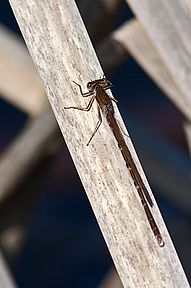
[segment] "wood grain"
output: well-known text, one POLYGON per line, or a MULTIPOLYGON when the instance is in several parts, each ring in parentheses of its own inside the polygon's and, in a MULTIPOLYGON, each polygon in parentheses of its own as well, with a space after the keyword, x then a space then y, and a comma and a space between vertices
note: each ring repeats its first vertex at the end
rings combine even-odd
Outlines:
POLYGON ((186 110, 186 114, 189 120, 191 119, 191 98, 190 94, 191 72, 191 49, 190 51, 191 43, 191 13, 190 9, 186 9, 186 2, 177 0, 173 1, 144 0, 140 2, 139 0, 125 0, 130 6, 148 35, 153 45, 157 50, 162 60, 168 69, 174 82, 182 93, 182 100, 184 103, 184 109, 186 110))
MULTIPOLYGON (((90 147, 85 146, 94 129, 97 121, 97 115, 95 107, 88 113, 77 111, 64 110, 64 106, 86 106, 73 80, 81 84, 85 90, 85 84, 91 79, 96 79, 102 77, 103 73, 85 29, 75 4, 73 0, 60 1, 62 0, 50 1, 11 0, 10 2, 30 52, 43 81, 50 102, 85 189, 122 281, 125 287, 189 287, 180 263, 156 205, 152 210, 167 245, 161 249, 158 245, 149 227, 136 190, 128 173, 122 156, 105 120, 90 147)), ((140 172, 147 186, 147 182, 129 138, 127 137, 127 143, 140 172)), ((116 116, 121 126, 125 128, 115 105, 116 116)))

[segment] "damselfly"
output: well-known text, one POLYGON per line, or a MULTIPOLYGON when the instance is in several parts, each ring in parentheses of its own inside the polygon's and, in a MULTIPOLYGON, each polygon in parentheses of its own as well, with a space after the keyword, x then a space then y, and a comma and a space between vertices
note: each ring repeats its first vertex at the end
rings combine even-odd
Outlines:
POLYGON ((126 165, 133 180, 137 191, 139 195, 147 217, 148 221, 160 247, 162 247, 165 245, 158 227, 150 210, 149 205, 152 207, 153 203, 148 191, 138 171, 133 159, 130 151, 125 141, 123 134, 117 121, 115 117, 114 109, 112 101, 117 102, 117 100, 107 94, 105 90, 106 90, 112 87, 112 85, 104 76, 104 78, 92 81, 87 83, 87 87, 88 91, 84 93, 81 87, 78 83, 73 82, 78 85, 82 96, 87 97, 92 96, 86 108, 78 107, 65 107, 65 109, 75 109, 85 111, 89 111, 95 99, 97 101, 98 115, 98 121, 94 131, 92 135, 87 144, 88 146, 96 133, 100 126, 102 122, 101 111, 106 119, 111 129, 118 144, 118 146, 126 163, 126 165))

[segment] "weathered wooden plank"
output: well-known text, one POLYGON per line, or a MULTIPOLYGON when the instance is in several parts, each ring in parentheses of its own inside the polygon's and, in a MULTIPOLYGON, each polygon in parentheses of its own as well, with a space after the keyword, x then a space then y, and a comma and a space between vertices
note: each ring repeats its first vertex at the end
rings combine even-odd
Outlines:
MULTIPOLYGON (((76 8, 74 1, 70 0, 62 1, 49 1, 11 0, 10 2, 28 47, 43 81, 51 104, 79 174, 92 206, 122 281, 125 287, 178 287, 182 286, 189 287, 180 263, 156 206, 152 210, 167 245, 161 249, 157 244, 152 234, 132 180, 129 176, 123 159, 117 145, 109 128, 104 121, 92 144, 86 148, 86 144, 97 122, 97 114, 95 109, 88 113, 76 111, 64 111, 64 106, 79 105, 84 105, 84 100, 80 95, 79 91, 72 81, 74 80, 84 86, 91 79, 100 78, 103 74, 81 19, 76 8)), ((127 137, 127 143, 146 185, 148 185, 129 138, 127 137)), ((116 107, 115 105, 116 116, 121 126, 125 129, 116 107)))

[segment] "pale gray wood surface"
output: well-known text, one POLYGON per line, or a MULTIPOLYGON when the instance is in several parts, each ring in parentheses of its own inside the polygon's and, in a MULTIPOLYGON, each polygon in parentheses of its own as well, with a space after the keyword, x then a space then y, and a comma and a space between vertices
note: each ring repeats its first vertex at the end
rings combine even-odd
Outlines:
MULTIPOLYGON (((47 115, 52 112, 48 110, 46 115, 39 115, 37 119, 34 119, 34 123, 30 123, 12 144, 1 158, 0 167, 2 181, 0 185, 0 197, 1 201, 11 194, 15 192, 15 187, 24 180, 24 176, 29 174, 39 161, 39 157, 43 152, 47 151, 47 146, 52 136, 52 142, 56 141, 55 137, 57 126, 53 126, 54 119, 47 115), (49 129, 43 129, 43 125, 49 121, 49 129), (9 174, 9 179, 5 176, 9 174), (24 147, 24 153, 21 153, 24 147)), ((99 47, 98 52, 104 71, 113 70, 127 55, 125 48, 133 54, 140 63, 166 93, 171 97, 179 95, 167 71, 156 50, 150 43, 141 26, 135 19, 126 23, 121 27, 112 33, 99 47), (115 44, 116 39, 119 43, 115 44)), ((142 160, 145 164, 145 168, 152 173, 152 182, 163 192, 165 197, 169 198, 173 202, 178 202, 179 206, 190 212, 190 185, 187 175, 190 171, 185 171, 187 165, 184 164, 184 159, 180 159, 176 152, 172 150, 168 150, 168 154, 164 158, 165 149, 165 145, 160 144, 162 149, 157 152, 158 157, 156 160, 155 143, 157 143, 158 139, 154 140, 154 135, 151 137, 149 132, 142 140, 142 135, 138 135, 138 131, 145 129, 142 127, 133 126, 132 130, 137 131, 134 136, 139 144, 139 140, 145 148, 140 150, 140 155, 142 160), (174 170, 174 160, 178 158, 180 160, 177 171, 174 170), (145 139, 153 139, 152 144, 145 139), (181 189, 183 193, 178 193, 181 189)), ((21 55, 18 59, 24 59, 29 57, 22 45, 17 46, 17 54, 21 55)), ((17 82, 12 80, 12 76, 6 79, 6 87, 12 86, 11 91, 17 91, 17 82)), ((28 67, 25 71, 25 77, 29 79, 34 68, 29 65, 33 65, 32 61, 28 61, 28 67)), ((15 35, 12 41, 13 34, 6 33, 6 38, 8 38, 10 43, 18 43, 15 35)), ((11 67, 15 65, 15 61, 18 61, 17 66, 23 64, 13 57, 10 57, 9 61, 11 67)), ((34 95, 35 108, 38 104, 38 97, 34 95)), ((34 107, 29 105, 31 104, 26 102, 28 104, 27 108, 29 111, 34 107)), ((33 82, 34 85, 38 86, 38 83, 33 82)), ((25 92, 25 83, 23 83, 24 89, 25 92)), ((20 97, 17 102, 20 103, 20 97)), ((19 68, 20 72, 23 69, 19 68)))
MULTIPOLYGON (((129 51, 165 92, 173 99, 182 100, 178 96, 179 94, 164 64, 145 33, 138 21, 134 20, 126 22, 123 26, 116 30, 100 45, 97 52, 105 71, 111 70, 127 57, 127 52, 125 52, 125 47, 129 51), (115 39, 119 42, 115 44, 115 39)), ((13 192, 19 183, 24 180, 23 176, 31 172, 33 168, 40 159, 36 156, 42 154, 42 151, 46 151, 47 147, 46 143, 55 135, 50 124, 50 130, 42 129, 45 122, 40 114, 38 119, 34 120, 34 123, 27 126, 23 133, 13 142, 10 148, 0 159, 0 169, 2 177, 0 176, 1 183, 0 188, 1 201, 13 192), (33 132, 33 125, 36 126, 35 138, 33 132), (24 147, 25 147, 24 153, 17 152, 24 147), (4 175, 10 175, 9 179, 4 175), (31 148, 34 143, 34 149, 31 148), (17 153, 14 152, 16 149, 17 153)), ((154 155, 152 146, 149 142, 143 147, 147 147, 144 151, 148 149, 148 153, 141 153, 142 159, 146 164, 147 171, 152 171, 152 179, 158 188, 163 191, 166 197, 170 198, 172 202, 178 201, 179 205, 188 211, 190 208, 189 196, 190 186, 185 172, 184 165, 178 165, 182 169, 175 173, 172 159, 176 159, 177 155, 172 151, 168 151, 168 157, 162 157, 163 151, 157 153, 161 153, 158 160, 152 161, 154 155), (181 186, 184 193, 179 193, 181 186), (169 175, 167 180, 165 175, 169 175), (175 179, 172 183, 171 178, 175 179)), ((18 41, 15 35, 9 33, 4 29, 7 41, 14 44, 7 49, 9 57, 9 66, 15 67, 15 60, 20 73, 20 80, 24 75, 27 79, 31 77, 31 71, 34 70, 32 61, 27 60, 27 69, 22 69, 22 62, 18 61, 20 59, 30 58, 23 45, 16 45, 18 41), (15 59, 11 53, 11 49, 17 47, 17 54, 21 56, 15 59)), ((16 81, 12 81, 13 77, 7 77, 6 82, 6 86, 11 88, 12 92, 18 90, 17 76, 16 81)), ((39 96, 38 89, 34 89, 31 95, 34 99, 35 107, 38 107, 39 96), (36 91, 37 95, 33 93, 36 91)), ((33 110, 29 113, 34 113, 33 106, 26 102, 28 111, 33 110)), ((19 107, 22 103, 19 92, 14 96, 18 99, 19 107)), ((33 83, 34 87, 39 87, 39 81, 33 83)), ((23 91, 26 91, 25 80, 23 83, 23 91)), ((6 44, 3 49, 6 50, 7 46, 6 44)), ((143 143, 145 138, 139 141, 143 143)), ((28 94, 24 96, 28 99, 28 94)), ((52 112, 47 110, 47 114, 52 112)), ((37 75, 35 78, 38 79, 37 75)))
POLYGON ((113 33, 113 38, 132 55, 135 59, 170 99, 184 115, 191 119, 191 108, 189 111, 185 103, 184 96, 174 81, 167 67, 160 56, 159 52, 152 43, 150 39, 140 23, 134 19, 125 23, 115 31, 113 33))
POLYGON ((168 68, 174 81, 182 93, 182 101, 184 101, 184 108, 187 112, 186 114, 190 121, 191 101, 190 89, 191 87, 191 49, 190 51, 191 43, 191 12, 186 3, 178 0, 172 1, 160 0, 142 0, 141 2, 138 0, 125 0, 130 6, 140 22, 143 26, 150 39, 160 55, 165 64, 168 68))
POLYGON ((33 116, 39 113, 42 109, 46 102, 44 90, 42 86, 42 83, 37 73, 33 63, 29 54, 21 39, 20 40, 17 36, 2 25, 0 25, 0 93, 3 98, 16 106, 25 112, 33 116))
MULTIPOLYGON (((135 59, 169 98, 185 116, 191 119, 191 109, 188 110, 185 104, 185 99, 184 95, 172 78, 170 72, 160 56, 159 52, 153 44, 145 31, 139 21, 133 19, 125 23, 113 32, 113 38, 135 58, 135 59)), ((159 157, 161 161, 158 159, 155 165, 148 165, 150 171, 152 171, 152 177, 156 179, 155 174, 158 178, 162 177, 161 181, 156 181, 161 184, 161 189, 172 201, 173 197, 180 204, 184 198, 185 205, 183 205, 185 210, 190 211, 190 207, 186 206, 190 201, 190 185, 185 185, 189 177, 190 170, 180 169, 180 167, 185 167, 177 163, 177 167, 180 171, 179 173, 175 173, 173 171, 175 167, 173 164, 174 160, 172 159, 177 159, 175 151, 169 151, 167 157, 159 157), (165 171, 161 166, 157 174, 156 168, 162 163, 162 158, 165 163, 165 171), (170 177, 171 173, 178 175, 175 177, 170 177), (180 180, 182 173, 183 179, 180 180), (169 163, 171 167, 168 170, 169 163), (168 178, 164 176, 168 174, 168 178), (175 182, 171 180, 175 178, 175 182), (172 158, 170 158, 172 153, 172 158)), ((188 146, 190 147, 191 140, 191 130, 188 122, 184 127, 188 142, 188 146)), ((154 153, 151 153, 153 145, 148 145, 149 149, 149 157, 143 157, 143 159, 150 159, 154 153)), ((178 157, 179 161, 180 157, 178 157)))
MULTIPOLYGON (((107 244, 123 283, 124 287, 189 287, 180 263, 160 215, 156 205, 152 210, 166 243, 164 249, 158 246, 151 231, 132 180, 129 176, 123 159, 111 132, 105 120, 89 148, 86 144, 93 131, 97 121, 97 115, 95 107, 88 113, 77 111, 64 110, 64 106, 79 105, 84 105, 85 100, 80 95, 79 91, 72 81, 82 84, 85 90, 85 84, 91 79, 100 78, 103 74, 75 5, 72 0, 60 1, 37 1, 11 0, 10 2, 28 47, 43 81, 51 104, 81 179, 90 201, 107 244)), ((127 144, 131 150, 140 172, 147 186, 148 185, 129 138, 127 138, 127 144)), ((116 116, 124 130, 123 124, 115 105, 116 116)))

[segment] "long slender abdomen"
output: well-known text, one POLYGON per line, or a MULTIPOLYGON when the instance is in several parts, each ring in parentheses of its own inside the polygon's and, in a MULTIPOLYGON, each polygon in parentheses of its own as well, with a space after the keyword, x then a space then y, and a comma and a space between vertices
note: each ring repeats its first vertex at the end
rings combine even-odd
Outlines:
POLYGON ((134 184, 137 189, 140 188, 142 191, 151 207, 153 206, 153 204, 152 200, 144 183, 140 175, 134 162, 130 152, 125 142, 124 138, 120 129, 112 113, 109 113, 106 118, 109 125, 113 133, 118 144, 119 149, 120 149, 124 159, 126 163, 126 165, 129 171, 134 182, 134 184))

